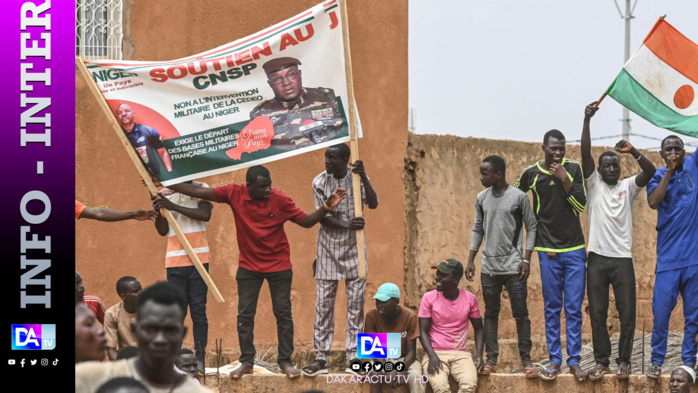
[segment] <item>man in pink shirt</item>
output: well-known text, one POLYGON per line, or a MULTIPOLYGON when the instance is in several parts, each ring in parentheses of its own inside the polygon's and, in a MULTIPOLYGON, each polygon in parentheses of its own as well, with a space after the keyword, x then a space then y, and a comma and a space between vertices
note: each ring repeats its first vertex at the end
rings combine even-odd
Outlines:
POLYGON ((435 279, 436 290, 428 292, 423 296, 419 311, 420 341, 426 353, 422 360, 423 369, 428 372, 430 384, 434 393, 450 393, 448 375, 452 376, 459 386, 459 393, 475 392, 477 385, 477 374, 483 367, 484 332, 481 312, 475 295, 457 287, 463 275, 463 265, 456 259, 446 259, 431 268, 437 270, 435 279), (475 342, 477 369, 467 348, 467 334, 469 323, 473 325, 475 342))

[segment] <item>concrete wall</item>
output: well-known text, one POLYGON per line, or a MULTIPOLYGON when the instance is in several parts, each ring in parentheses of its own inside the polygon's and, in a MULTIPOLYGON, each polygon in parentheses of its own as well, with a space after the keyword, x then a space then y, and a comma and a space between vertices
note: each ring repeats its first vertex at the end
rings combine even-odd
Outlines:
MULTIPOLYGON (((403 284, 404 226, 404 186, 402 178, 404 154, 407 142, 407 0, 385 2, 348 0, 356 99, 365 135, 359 143, 362 157, 380 198, 379 210, 366 212, 366 231, 370 264, 367 291, 370 297, 386 278, 403 284)), ((243 1, 216 0, 197 2, 186 0, 156 1, 126 0, 124 50, 126 60, 169 60, 197 53, 254 33, 315 5, 319 0, 306 0, 290 2, 253 0, 243 1)), ((103 206, 123 210, 150 208, 149 194, 141 184, 138 175, 81 76, 76 77, 76 198, 89 206, 103 206)), ((164 266, 166 240, 158 236, 151 223, 131 221, 111 224, 81 220, 76 223, 76 268, 82 273, 88 294, 100 296, 108 307, 118 302, 115 285, 118 278, 125 275, 137 276, 145 286, 166 278, 164 266)), ((223 347, 236 353, 238 345, 236 330, 237 294, 235 278, 238 254, 232 213, 226 205, 216 205, 208 232, 212 254, 211 275, 227 302, 220 305, 209 295, 209 350, 214 350, 214 338, 223 338, 223 347)), ((297 349, 312 348, 312 330, 315 302, 315 288, 311 265, 315 257, 317 228, 307 230, 290 223, 285 226, 290 242, 295 275, 292 295, 297 349)), ((310 185, 313 178, 324 169, 324 152, 318 151, 267 165, 273 176, 274 186, 291 196, 302 209, 310 211, 314 209, 310 185)), ((256 321, 255 339, 259 352, 276 346, 276 328, 266 283, 260 298, 256 321)), ((335 340, 343 342, 347 298, 340 294, 337 299, 335 340)), ((244 181, 244 171, 201 179, 213 186, 244 181)), ((185 345, 193 345, 191 334, 187 334, 185 345)))
MULTIPOLYGON (((484 189, 480 183, 479 166, 484 157, 495 154, 503 157, 507 165, 507 181, 513 185, 524 167, 542 158, 541 144, 498 140, 410 134, 405 163, 406 205, 406 282, 408 306, 418 307, 421 295, 427 291, 434 289, 432 264, 445 258, 454 257, 466 264, 469 254, 471 233, 475 212, 474 205, 477 194, 484 189)), ((636 337, 640 337, 644 322, 648 333, 652 327, 652 314, 651 303, 655 276, 656 252, 656 212, 649 208, 644 190, 637 198, 633 206, 633 255, 635 266, 638 306, 637 310, 636 337)), ((540 274, 537 255, 534 253, 528 285, 528 300, 534 344, 545 344, 545 333, 540 274)), ((516 330, 506 292, 504 291, 498 336, 515 346, 516 330)), ((484 307, 479 275, 480 252, 476 260, 477 271, 475 281, 471 283, 463 279, 460 286, 478 295, 481 307, 484 307)), ((622 179, 640 171, 636 161, 628 155, 622 155, 622 179)), ((620 326, 612 296, 608 323, 611 333, 618 334, 620 326)), ((680 302, 672 315, 671 330, 683 330, 683 312, 680 302)), ((585 341, 589 341, 591 329, 588 317, 588 303, 585 298, 583 329, 585 341)), ((566 157, 581 161, 579 145, 568 145, 566 157)), ((658 152, 642 151, 658 167, 665 166, 658 152)), ((596 157, 609 148, 595 147, 592 154, 596 157)), ((586 213, 582 213, 581 221, 586 234, 586 213)), ((576 139, 578 134, 568 134, 568 139, 576 139)), ((508 351, 513 356, 518 357, 518 351, 508 351)))

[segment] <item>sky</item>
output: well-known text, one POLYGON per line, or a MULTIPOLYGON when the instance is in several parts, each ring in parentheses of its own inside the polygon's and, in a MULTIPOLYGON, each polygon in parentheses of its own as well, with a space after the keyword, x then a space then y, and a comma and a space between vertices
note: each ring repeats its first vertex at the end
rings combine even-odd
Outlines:
MULTIPOLYGON (((624 38, 625 24, 613 0, 409 0, 409 105, 414 114, 414 129, 417 134, 442 134, 539 142, 546 131, 556 128, 562 131, 570 142, 580 139, 585 106, 600 98, 624 65, 624 38)), ((698 42, 698 0, 638 0, 631 21, 630 51, 632 55, 660 16, 667 15, 666 20, 694 42, 698 42)), ((593 144, 611 146, 622 138, 622 106, 607 96, 591 123, 593 144)), ((629 139, 636 147, 659 151, 660 139, 671 133, 655 126, 631 112, 631 132, 659 140, 633 135, 629 139)), ((696 150, 698 139, 682 136, 689 150, 696 150)), ((617 0, 621 11, 625 12, 625 0, 617 0)))

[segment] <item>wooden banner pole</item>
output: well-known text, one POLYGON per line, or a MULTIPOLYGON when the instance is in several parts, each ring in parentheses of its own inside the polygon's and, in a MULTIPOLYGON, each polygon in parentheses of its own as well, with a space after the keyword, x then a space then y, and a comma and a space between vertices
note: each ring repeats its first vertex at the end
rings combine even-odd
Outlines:
MULTIPOLYGON (((114 114, 108 104, 86 67, 83 61, 80 57, 76 57, 76 65, 80 71, 92 93, 112 126, 132 162, 152 195, 157 195, 158 192, 151 178, 150 174, 142 163, 141 159, 124 133, 114 114)), ((192 261, 197 270, 211 291, 215 299, 220 303, 225 302, 220 292, 205 269, 179 226, 169 210, 161 208, 161 212, 168 222, 170 227, 175 233, 192 261)))
MULTIPOLYGON (((347 7, 346 6, 346 0, 340 0, 344 51, 345 69, 348 97, 348 103, 346 103, 349 109, 351 161, 352 163, 359 159, 359 149, 357 137, 357 122, 352 71, 347 7)), ((358 270, 360 279, 367 279, 365 242, 363 230, 355 230, 356 235, 358 256, 358 270)), ((363 215, 361 192, 361 179, 359 174, 353 173, 353 193, 354 199, 355 217, 362 217, 363 215)))

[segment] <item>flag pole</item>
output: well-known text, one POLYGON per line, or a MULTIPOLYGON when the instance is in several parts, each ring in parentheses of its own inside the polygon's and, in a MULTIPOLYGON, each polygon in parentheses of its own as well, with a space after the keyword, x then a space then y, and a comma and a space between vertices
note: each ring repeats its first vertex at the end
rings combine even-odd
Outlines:
MULTIPOLYGON (((346 0, 340 0, 342 25, 346 81, 347 86, 350 127, 350 135, 351 163, 359 159, 359 153, 357 135, 357 124, 352 72, 350 44, 346 0)), ((358 270, 360 279, 367 279, 366 266, 364 234, 363 229, 355 231, 356 235, 358 256, 358 270)), ((363 214, 361 192, 361 180, 359 174, 353 173, 354 216, 362 218, 363 214)))
POLYGON ((607 93, 604 93, 597 101, 594 106, 594 109, 596 109, 598 108, 600 104, 604 99, 607 95, 607 93))
MULTIPOLYGON (((81 57, 76 57, 76 65, 84 78, 90 90, 97 100, 99 105, 112 126, 133 164, 152 195, 157 195, 157 191, 149 173, 144 166, 141 159, 122 130, 121 126, 116 119, 104 97, 86 67, 81 57)), ((167 220, 171 229, 174 231, 197 270, 211 291, 215 299, 220 303, 225 303, 224 299, 186 238, 184 234, 169 210, 162 208, 160 211, 167 220)))

